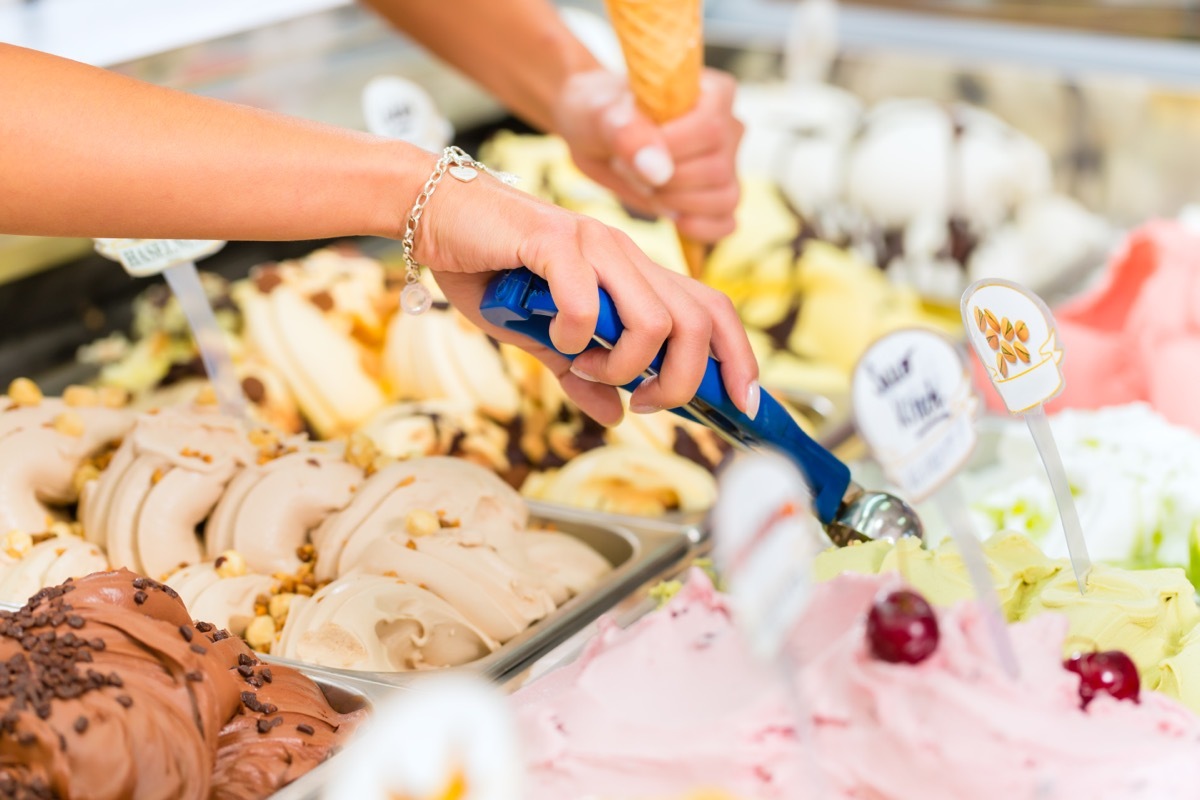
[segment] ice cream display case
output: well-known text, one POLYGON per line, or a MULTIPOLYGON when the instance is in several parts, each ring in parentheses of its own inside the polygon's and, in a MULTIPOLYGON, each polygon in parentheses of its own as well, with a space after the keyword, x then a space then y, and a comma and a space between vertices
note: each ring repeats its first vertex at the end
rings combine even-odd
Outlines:
MULTIPOLYGON (((208 627, 171 622, 165 634, 187 664, 219 651, 235 659, 212 675, 215 729, 231 748, 213 757, 228 772, 239 732, 305 743, 315 727, 270 700, 280 674, 299 675, 321 718, 355 724, 394 691, 416 691, 431 673, 478 677, 508 690, 525 741, 534 799, 593 794, 678 797, 686 778, 746 797, 793 797, 797 786, 829 785, 872 796, 903 785, 910 796, 973 796, 981 756, 1007 768, 997 797, 1072 796, 1061 784, 1121 797, 1174 796, 1194 785, 1200 697, 1191 671, 1200 667, 1200 507, 1191 496, 1200 457, 1196 412, 1171 389, 1170 374, 1200 355, 1189 313, 1198 215, 1138 228, 1200 200, 1200 56, 1194 9, 1181 4, 1126 23, 1119 10, 1084 27, 1049 6, 1016 20, 1011 7, 939 9, 911 4, 708 0, 707 60, 741 79, 734 110, 745 125, 737 231, 706 253, 700 277, 732 297, 760 362, 762 383, 816 440, 856 463, 855 480, 872 490, 889 484, 855 436, 850 404, 855 366, 881 336, 918 329, 961 343, 960 295, 973 279, 1004 277, 1032 287, 1060 312, 1074 409, 1050 418, 1096 562, 1081 593, 1030 435, 1018 422, 980 421, 980 444, 958 480, 1022 671, 1013 682, 990 659, 983 597, 935 504, 919 505, 927 540, 864 542, 822 552, 812 563, 810 602, 788 656, 770 664, 751 653, 725 576, 712 570, 711 508, 723 499, 715 476, 732 449, 715 431, 659 412, 603 430, 568 400, 551 374, 523 351, 491 342, 437 294, 423 317, 401 312, 402 263, 394 241, 232 243, 199 266, 253 422, 246 426, 219 413, 181 307, 158 280, 132 280, 85 242, 0 238, 0 549, 0 604, 62 643, 76 623, 16 610, 23 598, 76 574, 124 565, 144 576, 121 586, 136 607, 179 601, 208 627), (924 598, 919 623, 942 631, 928 662, 882 659, 866 629, 875 601, 903 581, 924 598), (1120 651, 1143 690, 1094 698, 1061 660, 1082 649, 1088 660, 1120 651), (836 757, 820 765, 796 745, 811 703, 816 734, 836 757), (952 749, 965 730, 970 752, 952 749)), ((463 145, 546 200, 620 228, 658 262, 685 270, 674 225, 632 213, 575 168, 563 141, 530 133, 479 92, 344 0, 260 4, 241 15, 218 3, 185 39, 151 38, 123 50, 55 34, 53 11, 0 2, 0 37, 72 55, 165 85, 361 129, 363 85, 380 74, 407 76, 430 91, 463 145)), ((317 797, 338 756, 285 785, 276 800, 317 797)), ((798 514, 737 497, 746 527, 770 510, 764 530, 798 514)), ((0 641, 39 647, 3 619, 0 641)), ((613 40, 593 26, 597 52, 620 55, 613 40)), ((117 683, 92 687, 128 710, 117 683)))

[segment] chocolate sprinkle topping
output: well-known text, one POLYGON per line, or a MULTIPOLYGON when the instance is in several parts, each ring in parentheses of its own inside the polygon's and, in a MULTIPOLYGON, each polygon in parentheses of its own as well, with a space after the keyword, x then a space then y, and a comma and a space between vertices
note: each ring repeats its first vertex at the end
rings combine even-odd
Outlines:
POLYGON ((203 679, 203 675, 199 670, 186 672, 185 677, 188 681, 195 682, 201 682, 203 679))
POLYGON ((261 380, 252 376, 242 379, 241 386, 244 394, 252 403, 259 404, 266 398, 266 388, 261 380))
POLYGON ((190 650, 200 655, 203 655, 207 653, 207 649, 201 645, 197 644, 190 645, 190 650))
POLYGON ((179 626, 179 631, 184 640, 188 642, 192 641, 194 636, 194 632, 192 628, 185 625, 179 626))
POLYGON ((254 666, 258 662, 251 656, 244 653, 238 655, 238 664, 241 666, 254 666))
POLYGON ((116 697, 116 701, 125 708, 130 708, 133 704, 133 700, 130 696, 126 695, 120 695, 116 697))
POLYGON ((315 729, 310 725, 305 723, 301 723, 296 726, 297 731, 306 735, 311 736, 315 734, 315 729))
POLYGON ((82 734, 87 730, 89 723, 88 719, 84 716, 79 716, 74 723, 74 729, 77 733, 82 734))
POLYGON ((204 633, 208 633, 214 630, 215 626, 210 623, 201 621, 195 623, 195 627, 199 632, 204 633))
POLYGON ((139 591, 135 592, 133 597, 134 601, 137 605, 141 605, 145 603, 148 598, 147 592, 139 591))

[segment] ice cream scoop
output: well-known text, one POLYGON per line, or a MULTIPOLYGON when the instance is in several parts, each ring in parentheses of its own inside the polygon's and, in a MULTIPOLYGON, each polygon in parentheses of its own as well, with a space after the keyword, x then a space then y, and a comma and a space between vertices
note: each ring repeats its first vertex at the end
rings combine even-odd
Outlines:
POLYGON ((4 757, 0 761, 0 794, 6 797, 146 798, 261 800, 330 756, 360 722, 366 712, 336 713, 314 682, 282 665, 262 665, 240 640, 206 622, 195 622, 172 588, 123 570, 95 574, 38 592, 21 610, 0 612, 0 643, 6 687, 0 706, 4 719, 4 757))
POLYGON ((72 406, 58 398, 43 398, 35 385, 27 381, 17 381, 4 399, 7 410, 0 416, 0 536, 14 530, 32 534, 45 531, 55 519, 53 508, 75 502, 79 498, 74 476, 85 461, 125 435, 134 422, 134 415, 125 409, 72 406), (22 398, 19 386, 26 386, 25 392, 36 393, 36 404, 33 397, 22 398))
POLYGON ((205 527, 206 554, 214 559, 224 551, 235 550, 243 557, 251 571, 267 574, 295 572, 301 563, 296 550, 308 542, 310 531, 323 522, 328 515, 346 506, 363 480, 363 470, 343 459, 340 446, 299 442, 290 446, 280 445, 283 454, 273 458, 259 457, 261 463, 248 466, 237 474, 226 487, 205 527))
POLYGON ((202 546, 196 530, 218 502, 227 485, 243 466, 255 463, 258 455, 238 420, 215 413, 170 409, 140 417, 97 480, 87 483, 82 492, 79 517, 88 541, 103 545, 112 564, 134 569, 143 574, 161 576, 181 566, 202 560, 202 546))
POLYGON ((459 611, 431 591, 394 577, 350 573, 329 584, 311 598, 295 598, 278 644, 271 651, 278 655, 328 667, 373 671, 420 670, 459 665, 478 659, 496 649, 500 644, 473 625, 459 611))
MULTIPOLYGON (((710 358, 698 393, 687 405, 670 410, 678 415, 702 423, 738 449, 775 449, 795 461, 807 478, 813 495, 813 508, 832 541, 840 545, 879 538, 922 537, 924 528, 914 510, 900 498, 880 492, 868 492, 851 480, 848 467, 806 435, 787 410, 767 392, 762 393, 758 414, 752 419, 735 406, 724 385, 717 360, 710 358)), ((502 273, 490 282, 481 305, 481 313, 489 322, 529 337, 557 351, 548 329, 557 309, 546 281, 523 268, 502 273)), ((611 348, 624 330, 612 298, 601 288, 599 313, 592 346, 611 348)), ((662 365, 665 351, 658 354, 644 374, 622 388, 632 392, 645 378, 655 376, 662 365)))

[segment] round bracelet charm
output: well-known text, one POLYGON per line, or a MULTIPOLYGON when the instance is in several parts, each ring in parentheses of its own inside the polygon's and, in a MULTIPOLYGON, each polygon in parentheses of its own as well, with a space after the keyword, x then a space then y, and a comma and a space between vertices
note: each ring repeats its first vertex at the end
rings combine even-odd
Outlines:
POLYGON ((408 283, 401 292, 400 301, 403 311, 408 314, 419 315, 427 311, 432 305, 433 300, 432 295, 428 288, 418 280, 408 283))

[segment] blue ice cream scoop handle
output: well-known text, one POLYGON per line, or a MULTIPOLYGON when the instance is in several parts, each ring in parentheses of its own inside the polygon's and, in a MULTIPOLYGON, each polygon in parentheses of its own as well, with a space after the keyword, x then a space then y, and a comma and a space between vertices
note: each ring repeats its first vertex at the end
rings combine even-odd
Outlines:
MULTIPOLYGON (((814 511, 824 524, 833 522, 844 500, 854 489, 848 467, 807 435, 783 406, 767 392, 762 392, 758 414, 753 420, 734 404, 725 387, 718 362, 710 356, 700 386, 693 400, 684 406, 668 409, 679 416, 705 424, 727 440, 743 448, 762 448, 776 450, 791 458, 806 476, 813 494, 814 511)), ((546 281, 524 267, 499 274, 489 284, 480 307, 482 315, 490 323, 524 335, 571 360, 575 356, 559 352, 550 337, 550 323, 558 311, 546 281)), ((588 348, 613 347, 624 330, 615 305, 608 293, 599 289, 599 312, 592 344, 588 348)), ((666 351, 665 346, 651 362, 645 373, 622 387, 632 393, 646 378, 659 374, 666 351)))

